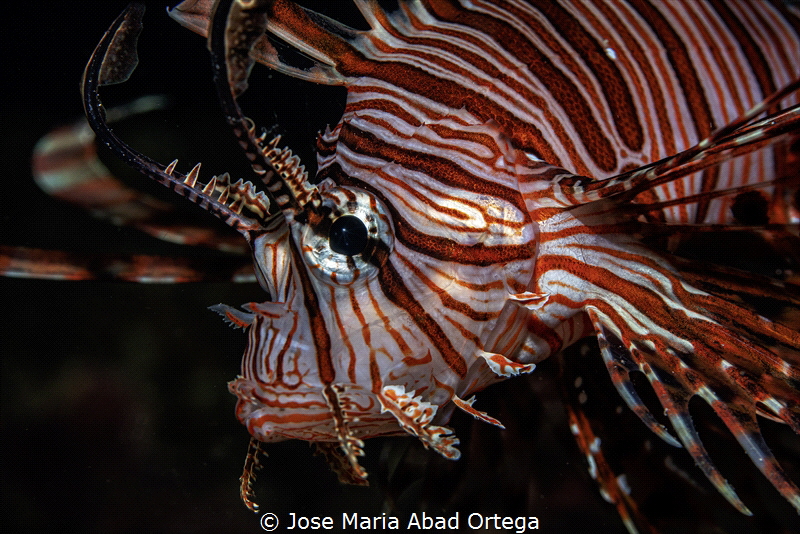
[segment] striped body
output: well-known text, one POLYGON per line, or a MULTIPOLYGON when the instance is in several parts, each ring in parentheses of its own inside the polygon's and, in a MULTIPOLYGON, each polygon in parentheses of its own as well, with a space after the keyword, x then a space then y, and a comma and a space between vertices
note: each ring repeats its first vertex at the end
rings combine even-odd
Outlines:
MULTIPOLYGON (((361 438, 403 430, 382 391, 397 386, 446 411, 436 421, 446 420, 454 395, 463 398, 509 373, 505 359, 526 369, 591 331, 593 323, 610 322, 614 335, 629 343, 642 340, 650 350, 692 351, 693 339, 680 337, 669 313, 683 312, 694 330, 715 324, 690 301, 699 292, 680 280, 669 262, 637 241, 635 221, 612 202, 590 202, 579 209, 552 186, 559 167, 594 178, 606 178, 684 150, 756 104, 800 72, 799 39, 780 10, 769 6, 649 3, 543 5, 474 3, 470 10, 443 2, 403 4, 403 11, 389 16, 369 6, 363 9, 373 30, 349 40, 350 51, 335 57, 327 81, 348 86, 348 102, 341 123, 319 138, 319 177, 372 194, 386 207, 395 237, 394 249, 373 278, 344 287, 330 281, 333 272, 312 263, 304 274, 286 241, 292 236, 302 247, 304 226, 292 225, 280 239, 264 237, 269 253, 257 258, 274 299, 266 319, 256 312, 240 381, 232 388, 242 399, 238 415, 261 442, 284 439, 337 440, 336 425, 323 389, 329 384, 342 385, 355 409, 343 411, 353 434, 361 438), (778 31, 761 31, 766 22, 778 31), (647 314, 663 308, 658 318, 647 314)), ((644 192, 632 202, 653 202, 760 181, 778 172, 772 151, 768 149, 644 192)), ((730 197, 643 211, 652 220, 692 222, 730 222, 730 197)), ((330 43, 277 6, 269 29, 299 47, 302 39, 321 57, 330 43)), ((776 217, 796 217, 795 209, 773 196, 776 217)), ((270 66, 298 75, 276 59, 264 59, 270 66)))
MULTIPOLYGON (((410 433, 446 457, 458 458, 457 439, 445 424, 456 407, 496 426, 501 422, 473 407, 469 395, 507 377, 532 371, 539 362, 588 335, 596 335, 613 382, 624 400, 649 428, 672 445, 685 446, 712 483, 741 511, 748 511, 711 462, 688 416, 688 400, 699 395, 714 409, 768 479, 800 511, 800 492, 781 470, 760 435, 756 414, 786 423, 800 434, 800 336, 795 328, 759 316, 746 300, 754 296, 796 311, 800 306, 798 286, 726 269, 717 269, 671 255, 684 236, 712 225, 740 224, 745 195, 756 195, 759 220, 770 223, 771 236, 785 237, 785 225, 798 223, 796 156, 784 141, 797 139, 800 121, 796 96, 769 98, 800 77, 800 12, 779 3, 734 1, 496 2, 408 1, 390 15, 368 0, 355 1, 372 29, 359 32, 284 0, 257 2, 254 10, 226 0, 212 14, 209 0, 187 1, 170 12, 174 19, 209 36, 225 116, 267 190, 256 195, 251 184, 215 177, 203 184, 197 166, 185 176, 133 152, 105 126, 96 88, 128 77, 126 33, 137 30, 135 7, 115 23, 96 50, 84 79, 86 114, 101 139, 133 166, 223 219, 249 240, 258 280, 271 296, 269 302, 213 307, 233 325, 249 331, 241 376, 228 385, 238 399, 237 414, 254 438, 242 490, 249 506, 251 471, 257 466, 258 443, 295 439, 317 442, 343 480, 360 484, 367 475, 357 462, 364 438, 410 433), (246 86, 251 46, 254 58, 287 75, 348 88, 343 119, 318 138, 318 180, 311 181, 295 156, 256 133, 235 102, 246 86), (632 371, 645 373, 678 437, 652 417, 629 379, 632 371), (279 37, 311 58, 313 66, 303 69, 286 62, 263 34, 279 37)), ((572 424, 605 490, 628 522, 637 511, 593 444, 588 423, 573 409, 572 424)))
MULTIPOLYGON (((347 105, 340 123, 320 136, 318 150, 321 205, 343 206, 329 196, 363 192, 364 202, 376 204, 393 242, 367 260, 373 271, 351 283, 353 265, 317 262, 307 236, 318 231, 299 209, 284 210, 286 224, 256 240, 256 262, 274 302, 250 306, 248 315, 220 307, 235 324, 250 326, 250 342, 240 377, 230 388, 239 397, 238 416, 259 442, 295 438, 340 444, 348 459, 338 468, 357 480, 365 475, 356 462, 361 438, 409 432, 451 459, 458 456, 455 438, 443 424, 456 407, 492 423, 500 424, 463 399, 497 380, 533 369, 533 365, 592 332, 597 336, 613 382, 626 402, 655 433, 676 446, 681 442, 718 489, 743 512, 747 510, 713 466, 691 423, 687 401, 698 394, 717 411, 748 453, 787 499, 800 509, 797 487, 784 476, 758 432, 756 412, 800 428, 800 372, 795 366, 800 337, 795 330, 760 317, 748 305, 725 294, 739 291, 797 306, 797 289, 777 290, 769 282, 726 275, 710 281, 683 274, 691 264, 652 247, 652 228, 669 233, 667 224, 737 224, 737 194, 759 183, 763 214, 771 223, 798 222, 792 184, 782 181, 791 171, 785 145, 731 158, 754 138, 775 138, 766 122, 730 141, 705 140, 800 75, 798 13, 780 4, 737 2, 631 2, 408 2, 389 15, 370 2, 356 2, 372 29, 360 33, 283 2, 268 3, 265 28, 315 59, 315 66, 302 71, 284 61, 265 39, 255 45, 257 59, 289 75, 348 87, 347 105), (630 371, 643 371, 655 389, 679 438, 675 438, 648 412, 629 379, 630 371), (731 151, 727 156, 709 155, 716 144, 731 151)), ((209 18, 201 5, 181 5, 172 15, 200 32, 209 18)), ((627 518, 634 512, 612 477, 600 481, 627 518)), ((603 457, 586 449, 594 466, 603 457)), ((573 413, 573 428, 581 429, 579 414, 573 413)))
MULTIPOLYGON (((494 155, 503 153, 503 141, 477 140, 459 129, 470 125, 476 134, 505 138, 511 145, 548 163, 591 178, 605 178, 672 155, 691 146, 740 115, 798 75, 797 30, 770 4, 726 3, 571 2, 567 3, 542 2, 537 7, 512 2, 508 4, 475 3, 472 11, 434 3, 429 10, 417 3, 409 4, 409 18, 398 16, 386 20, 387 32, 367 39, 359 51, 379 64, 377 72, 360 72, 359 65, 336 65, 347 79, 348 108, 342 121, 346 129, 371 131, 365 122, 353 123, 348 112, 361 114, 364 121, 394 123, 394 138, 378 137, 389 146, 401 146, 401 139, 414 135, 442 155, 460 139, 465 142, 460 151, 467 156, 478 147, 488 147, 494 155), (438 125, 442 132, 415 131, 422 125, 435 125, 443 116, 450 120, 438 125)), ((661 199, 679 198, 706 189, 735 186, 747 180, 758 181, 775 173, 771 154, 765 153, 719 167, 713 176, 695 176, 656 191, 661 199)), ((688 222, 729 222, 728 202, 716 201, 714 209, 680 206, 667 211, 667 219, 688 222)), ((514 173, 460 165, 462 174, 476 182, 516 183, 514 173)))

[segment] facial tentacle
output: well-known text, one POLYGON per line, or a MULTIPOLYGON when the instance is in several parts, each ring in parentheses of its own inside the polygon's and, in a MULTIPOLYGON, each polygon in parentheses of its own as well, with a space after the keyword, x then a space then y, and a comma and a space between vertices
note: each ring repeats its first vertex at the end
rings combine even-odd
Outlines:
POLYGON ((359 464, 357 457, 364 455, 363 447, 365 443, 356 437, 350 427, 350 417, 345 409, 349 406, 341 394, 346 392, 346 386, 341 384, 326 384, 323 393, 334 420, 335 430, 339 446, 347 461, 346 471, 353 479, 366 481, 367 473, 359 464))
POLYGON ((256 480, 256 473, 262 466, 259 456, 266 453, 262 448, 260 441, 253 437, 251 437, 248 445, 248 449, 242 474, 240 478, 240 498, 250 511, 258 512, 259 508, 258 504, 254 502, 255 496, 253 485, 256 480))
POLYGON ((288 149, 278 149, 279 136, 265 145, 266 137, 256 135, 256 129, 252 121, 244 116, 236 100, 246 90, 248 77, 254 62, 249 55, 256 41, 264 34, 267 25, 266 6, 269 2, 253 2, 248 7, 237 0, 223 0, 216 3, 210 21, 208 39, 208 46, 211 53, 215 81, 225 117, 257 174, 261 175, 269 193, 289 223, 300 216, 314 227, 326 214, 317 188, 309 183, 307 173, 288 149))
POLYGON ((96 48, 85 70, 82 82, 85 112, 90 125, 100 140, 130 166, 171 189, 210 212, 238 231, 248 240, 263 229, 261 219, 269 211, 269 203, 263 195, 255 192, 251 183, 239 181, 232 185, 227 175, 221 178, 213 177, 208 184, 198 183, 199 163, 187 176, 175 171, 177 160, 167 166, 163 166, 133 149, 117 137, 107 125, 98 92, 99 86, 125 82, 137 65, 136 41, 141 30, 141 20, 144 10, 143 5, 132 3, 113 23, 96 48), (241 214, 244 207, 253 212, 252 218, 241 214))

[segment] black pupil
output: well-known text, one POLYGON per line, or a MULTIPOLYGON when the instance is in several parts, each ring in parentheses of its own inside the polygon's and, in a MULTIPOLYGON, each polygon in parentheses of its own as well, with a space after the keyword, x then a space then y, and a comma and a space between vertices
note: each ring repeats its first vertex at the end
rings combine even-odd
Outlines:
POLYGON ((366 226, 360 218, 350 215, 345 215, 335 220, 330 227, 329 236, 330 248, 337 253, 352 256, 359 254, 365 249, 368 241, 368 234, 366 226))

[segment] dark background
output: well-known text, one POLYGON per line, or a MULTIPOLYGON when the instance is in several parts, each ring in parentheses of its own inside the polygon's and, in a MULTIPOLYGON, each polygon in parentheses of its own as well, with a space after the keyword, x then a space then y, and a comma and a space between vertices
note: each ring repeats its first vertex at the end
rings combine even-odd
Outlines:
MULTIPOLYGON (((234 399, 225 384, 237 375, 246 338, 205 308, 220 301, 232 305, 267 299, 257 286, 222 283, 166 285, 0 279, 2 338, 2 523, 12 529, 72 528, 96 531, 160 530, 165 531, 260 531, 257 518, 239 501, 238 482, 249 436, 233 415, 234 399)), ((341 512, 377 515, 384 511, 406 520, 409 512, 425 510, 432 515, 472 512, 538 516, 543 530, 624 530, 613 508, 602 501, 569 434, 557 383, 555 359, 543 363, 533 376, 494 386, 479 398, 479 405, 508 424, 504 433, 456 414, 454 421, 464 455, 460 462, 446 462, 411 439, 368 440, 364 464, 371 475, 371 488, 343 487, 305 442, 269 445, 256 490, 263 512, 333 515, 337 523, 341 512)), ((72 122, 82 114, 78 85, 83 66, 107 27, 126 2, 42 2, 3 20, 4 55, 2 232, 3 244, 94 253, 204 254, 110 225, 47 197, 32 183, 29 160, 34 142, 52 127, 72 122)), ((140 65, 128 83, 102 91, 108 106, 148 94, 168 94, 174 108, 120 126, 118 132, 133 146, 163 163, 179 157, 183 171, 202 159, 207 176, 227 170, 249 179, 246 165, 218 110, 204 41, 168 18, 161 3, 149 2, 139 47, 140 65)), ((262 126, 281 125, 287 143, 312 168, 315 132, 338 120, 345 102, 343 89, 314 86, 257 68, 242 106, 262 126)), ((749 522, 720 500, 714 490, 653 490, 647 507, 666 517, 680 517, 680 526, 701 529, 685 513, 714 506, 720 511, 706 521, 758 530, 790 525, 797 517, 776 492, 749 473, 767 502, 757 521, 749 522)), ((634 417, 624 413, 606 425, 619 442, 639 444, 648 437, 634 417)), ((316 7, 342 21, 364 27, 349 2, 318 2, 316 7)), ((732 449, 725 475, 751 464, 734 444, 720 446, 720 456, 732 449)), ((581 371, 588 382, 608 385, 608 374, 598 366, 581 371)), ((613 412, 620 402, 610 386, 598 394, 613 412)), ((779 439, 796 449, 796 437, 777 429, 779 439)), ((649 485, 660 487, 663 474, 642 475, 649 485)), ((125 170, 109 158, 108 164, 124 175, 125 170)))

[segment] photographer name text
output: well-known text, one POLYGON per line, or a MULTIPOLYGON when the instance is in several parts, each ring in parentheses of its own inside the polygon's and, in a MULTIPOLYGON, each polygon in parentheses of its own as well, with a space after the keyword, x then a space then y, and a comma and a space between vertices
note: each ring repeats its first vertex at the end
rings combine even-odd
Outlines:
POLYGON ((402 530, 458 530, 464 527, 475 530, 484 529, 513 531, 518 534, 539 529, 539 519, 533 516, 515 516, 485 515, 476 512, 462 516, 461 512, 446 516, 434 516, 423 513, 413 513, 405 520, 384 513, 378 516, 367 516, 356 513, 344 513, 338 518, 331 516, 306 516, 289 512, 285 526, 285 530, 402 530))

